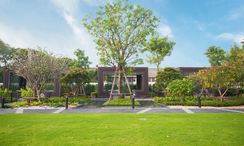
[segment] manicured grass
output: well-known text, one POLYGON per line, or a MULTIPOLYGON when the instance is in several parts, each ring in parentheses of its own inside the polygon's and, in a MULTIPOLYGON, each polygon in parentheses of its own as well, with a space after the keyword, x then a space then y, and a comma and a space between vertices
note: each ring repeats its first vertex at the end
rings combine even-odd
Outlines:
POLYGON ((219 146, 237 146, 244 145, 244 114, 140 114, 63 114, 26 114, 24 115, 0 115, 0 144, 5 146, 14 145, 85 145, 85 146, 92 145, 137 145, 139 146, 146 145, 150 146, 155 145, 160 145, 187 146, 191 145, 204 146, 208 145, 219 146))

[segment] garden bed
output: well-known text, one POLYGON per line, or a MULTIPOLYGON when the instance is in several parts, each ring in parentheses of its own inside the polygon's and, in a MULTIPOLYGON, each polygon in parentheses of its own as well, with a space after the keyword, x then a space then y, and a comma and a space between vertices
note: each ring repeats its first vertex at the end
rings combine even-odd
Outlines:
MULTIPOLYGON (((28 105, 27 101, 21 101, 13 103, 8 106, 11 108, 21 107, 36 106, 42 106, 59 107, 64 107, 65 105, 65 98, 63 97, 51 97, 49 98, 42 98, 41 97, 40 102, 36 100, 37 101, 33 101, 29 104, 31 105, 28 105)), ((89 98, 85 97, 70 97, 68 100, 70 106, 76 106, 81 104, 85 104, 89 102, 89 98)))
MULTIPOLYGON (((111 100, 104 103, 105 106, 131 106, 132 104, 132 99, 128 98, 115 98, 111 100)), ((135 106, 139 106, 140 105, 138 101, 135 101, 135 106)))
MULTIPOLYGON (((233 97, 225 98, 223 102, 221 102, 219 98, 213 97, 203 97, 202 96, 201 101, 202 106, 213 106, 217 107, 234 106, 239 106, 244 105, 244 97, 233 97)), ((198 102, 197 97, 186 97, 182 98, 172 97, 155 97, 154 100, 156 104, 161 105, 161 104, 168 105, 174 105, 191 106, 197 106, 198 104, 198 102)))

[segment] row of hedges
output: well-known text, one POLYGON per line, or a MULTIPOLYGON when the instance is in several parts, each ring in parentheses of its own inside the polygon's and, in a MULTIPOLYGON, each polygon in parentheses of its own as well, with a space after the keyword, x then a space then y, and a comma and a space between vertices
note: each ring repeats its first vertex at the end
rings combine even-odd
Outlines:
MULTIPOLYGON (((40 98, 40 102, 36 101, 32 101, 31 104, 31 106, 47 106, 58 107, 63 106, 61 107, 65 106, 65 98, 63 97, 52 97, 48 98, 40 98)), ((73 105, 84 104, 89 102, 89 99, 86 97, 71 97, 67 100, 69 101, 69 105, 73 105)), ((23 107, 28 106, 27 101, 20 101, 22 102, 18 102, 11 104, 10 108, 11 107, 12 108, 19 107, 23 107)))
MULTIPOLYGON (((214 106, 218 107, 225 106, 237 106, 244 105, 244 97, 237 97, 225 98, 223 102, 219 101, 221 100, 215 97, 202 97, 201 100, 202 106, 214 106)), ((198 102, 197 97, 186 97, 182 98, 170 97, 163 97, 165 98, 159 97, 155 97, 154 100, 156 104, 174 105, 192 106, 197 106, 198 104, 198 102)))

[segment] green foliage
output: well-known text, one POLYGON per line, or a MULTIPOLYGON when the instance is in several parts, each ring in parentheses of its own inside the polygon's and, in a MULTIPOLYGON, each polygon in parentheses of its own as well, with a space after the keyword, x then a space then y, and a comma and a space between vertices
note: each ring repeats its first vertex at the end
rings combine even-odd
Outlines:
MULTIPOLYGON (((105 105, 116 106, 130 106, 132 103, 132 99, 128 98, 122 98, 118 97, 120 98, 115 98, 109 101, 105 102, 105 105)), ((137 101, 135 101, 135 105, 137 105, 138 107, 139 103, 138 101, 137 101)))
POLYGON ((84 84, 89 82, 90 80, 88 76, 88 72, 86 70, 79 68, 73 68, 69 69, 67 73, 61 78, 61 81, 68 84, 74 84, 72 83, 80 84, 84 84))
POLYGON ((84 88, 85 88, 86 94, 87 95, 91 95, 91 93, 96 91, 97 89, 97 85, 90 84, 86 84, 84 88))
POLYGON ((97 82, 97 70, 87 70, 90 81, 91 82, 97 82))
MULTIPOLYGON (((56 107, 61 106, 65 106, 65 98, 63 97, 51 97, 49 98, 40 98, 40 100, 43 106, 44 105, 52 106, 56 107)), ((70 97, 68 100, 70 105, 84 104, 85 103, 89 102, 88 98, 86 97, 70 97)))
POLYGON ((32 106, 37 106, 42 105, 42 103, 37 101, 34 101, 32 102, 31 103, 32 106))
POLYGON ((220 66, 226 58, 226 53, 222 48, 214 46, 210 46, 205 54, 208 58, 211 65, 212 66, 220 66))
POLYGON ((151 10, 142 7, 138 5, 132 5, 127 1, 122 0, 118 0, 114 2, 107 2, 105 6, 101 6, 99 10, 98 10, 94 19, 84 19, 83 21, 84 27, 86 27, 89 33, 94 36, 97 47, 98 53, 100 57, 100 63, 106 66, 114 66, 118 68, 118 92, 121 93, 121 89, 123 80, 121 78, 126 71, 125 68, 129 66, 132 66, 143 63, 143 61, 139 54, 144 46, 148 37, 153 35, 158 24, 158 18, 153 15, 151 10))
POLYGON ((14 56, 13 68, 15 73, 19 76, 20 76, 26 79, 28 87, 29 86, 32 90, 34 98, 35 97, 40 97, 41 90, 43 89, 43 85, 49 80, 54 78, 64 70, 68 65, 65 58, 60 58, 56 57, 44 50, 40 49, 36 50, 30 49, 16 49, 16 52, 14 56))
MULTIPOLYGON (((156 104, 174 105, 192 106, 197 106, 198 104, 198 102, 197 97, 190 96, 188 97, 182 97, 184 98, 178 97, 155 97, 154 100, 156 104)), ((218 107, 225 106, 237 106, 244 105, 244 98, 242 97, 232 97, 224 99, 224 100, 222 103, 218 98, 214 97, 203 97, 201 98, 202 102, 202 106, 214 106, 218 107)))
POLYGON ((153 36, 149 42, 148 41, 145 47, 142 51, 145 52, 145 51, 150 53, 150 55, 148 57, 148 62, 152 64, 156 64, 157 66, 158 71, 159 71, 159 67, 161 63, 164 59, 165 57, 170 55, 173 49, 173 47, 175 44, 175 42, 171 41, 169 41, 167 36, 162 38, 159 38, 158 34, 157 36, 153 36))
POLYGON ((218 91, 221 98, 224 97, 225 93, 235 84, 236 80, 237 72, 234 71, 236 70, 234 66, 223 65, 221 66, 214 66, 210 68, 202 70, 199 71, 196 75, 196 77, 198 81, 201 85, 203 89, 214 89, 218 91))
POLYGON ((25 88, 27 89, 22 89, 21 87, 21 97, 33 97, 33 93, 31 88, 27 87, 25 88))
POLYGON ((16 102, 11 104, 10 107, 11 108, 24 107, 28 106, 26 101, 21 101, 23 102, 16 102))
POLYGON ((11 95, 12 91, 7 89, 4 89, 0 88, 0 96, 5 98, 9 98, 11 95))
POLYGON ((157 74, 156 79, 155 86, 157 89, 158 90, 164 90, 167 86, 168 84, 174 80, 178 79, 182 79, 183 77, 183 75, 177 70, 173 68, 166 68, 162 71, 159 71, 157 74))
POLYGON ((77 59, 73 60, 72 68, 73 67, 75 67, 84 69, 88 69, 90 64, 92 63, 89 61, 89 57, 87 56, 85 56, 85 54, 84 50, 82 50, 78 48, 75 52, 76 53, 74 53, 77 59))
POLYGON ((192 95, 195 88, 195 87, 194 83, 190 80, 184 79, 181 80, 177 79, 178 80, 175 80, 169 83, 167 87, 166 88, 167 96, 179 97, 183 97, 192 95))
POLYGON ((70 85, 72 90, 77 94, 80 93, 84 93, 85 91, 83 89, 85 84, 90 82, 90 79, 88 73, 85 69, 77 68, 70 68, 66 74, 61 79, 62 82, 70 85))
POLYGON ((14 52, 14 49, 12 48, 7 44, 5 44, 1 39, 0 42, 0 64, 4 64, 2 65, 7 66, 10 61, 12 60, 14 52))
POLYGON ((43 89, 48 90, 54 90, 54 83, 46 83, 43 85, 43 89))
POLYGON ((96 93, 98 92, 91 92, 91 98, 96 98, 98 94, 96 93))
POLYGON ((118 0, 116 2, 106 3, 106 6, 101 6, 99 10, 96 14, 96 18, 92 20, 84 19, 84 25, 87 29, 96 39, 97 47, 100 57, 100 62, 105 65, 109 65, 114 66, 114 65, 123 66, 123 67, 129 64, 134 65, 142 62, 142 60, 139 56, 140 49, 142 48, 146 41, 146 37, 154 33, 158 23, 158 18, 152 15, 152 11, 144 8, 138 5, 130 5, 128 1, 118 0))

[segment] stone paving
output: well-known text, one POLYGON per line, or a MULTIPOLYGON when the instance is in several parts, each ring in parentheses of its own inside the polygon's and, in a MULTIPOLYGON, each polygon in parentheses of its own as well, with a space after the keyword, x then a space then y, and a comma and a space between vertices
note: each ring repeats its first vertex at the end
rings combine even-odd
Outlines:
POLYGON ((26 108, 6 109, 0 109, 0 114, 26 114, 41 113, 46 114, 57 113, 55 114, 64 113, 64 114, 71 113, 135 113, 139 114, 150 113, 186 113, 190 114, 201 113, 240 113, 244 114, 244 109, 242 108, 217 108, 213 107, 209 108, 203 107, 205 108, 189 107, 138 107, 134 109, 130 107, 102 107, 98 108, 94 107, 86 108, 85 107, 79 108, 73 108, 67 109, 67 110, 62 107, 63 108, 41 108, 36 107, 34 108, 26 108))

